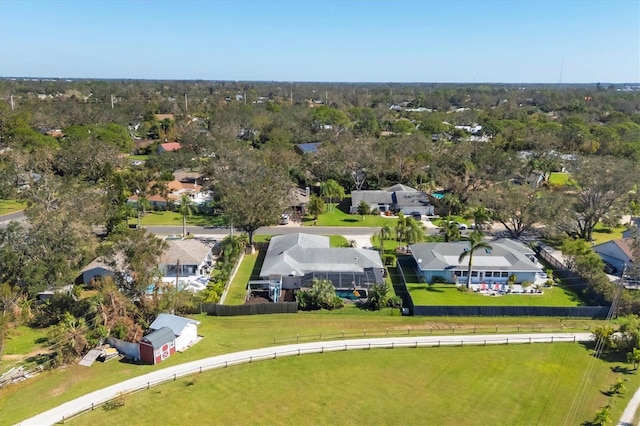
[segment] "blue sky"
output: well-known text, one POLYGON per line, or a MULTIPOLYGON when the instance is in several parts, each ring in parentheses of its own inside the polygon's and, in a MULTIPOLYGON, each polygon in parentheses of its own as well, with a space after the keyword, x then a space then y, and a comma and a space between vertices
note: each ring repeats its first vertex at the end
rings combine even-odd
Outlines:
POLYGON ((640 82, 640 0, 576 1, 512 0, 508 1, 434 0, 395 1, 387 0, 333 1, 293 0, 271 1, 151 1, 100 0, 70 1, 0 0, 0 76, 236 80, 387 82, 615 82, 640 82))

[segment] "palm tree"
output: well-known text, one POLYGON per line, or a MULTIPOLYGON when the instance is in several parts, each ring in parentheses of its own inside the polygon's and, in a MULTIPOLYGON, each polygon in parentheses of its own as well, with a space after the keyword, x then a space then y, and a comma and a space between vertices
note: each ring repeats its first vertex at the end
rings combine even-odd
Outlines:
POLYGON ((398 248, 400 245, 400 241, 404 240, 405 233, 408 227, 408 220, 411 218, 404 216, 403 212, 399 212, 398 215, 398 220, 397 224, 395 228, 396 234, 396 239, 398 242, 398 248))
POLYGON ((459 230, 458 225, 454 220, 453 222, 449 216, 448 216, 445 223, 440 231, 440 232, 444 237, 444 241, 447 242, 457 241, 460 240, 461 235, 459 230))
POLYGON ((407 227, 404 233, 404 238, 407 244, 407 248, 411 243, 416 243, 420 242, 424 240, 426 228, 424 224, 420 221, 408 218, 407 227))
POLYGON ((484 207, 480 206, 473 211, 474 227, 478 232, 483 233, 484 228, 486 225, 489 229, 491 226, 487 223, 491 222, 492 217, 491 216, 491 212, 484 207))
POLYGON ((185 237, 186 235, 186 217, 191 215, 193 213, 195 205, 191 199, 188 194, 182 194, 180 201, 180 204, 178 210, 182 216, 183 220, 183 231, 182 236, 185 237))
POLYGON ((594 419, 593 423, 601 426, 611 422, 610 413, 610 406, 608 405, 597 411, 594 419))
POLYGON ((333 198, 343 199, 345 196, 345 192, 343 187, 336 181, 332 179, 330 179, 321 184, 321 192, 322 196, 329 198, 329 210, 334 209, 332 204, 333 198))
POLYGON ((627 354, 627 358, 628 362, 632 363, 635 371, 636 370, 637 370, 640 363, 640 349, 636 348, 635 347, 632 351, 627 354))
POLYGON ((380 244, 380 252, 384 254, 384 244, 385 240, 391 237, 392 233, 392 228, 388 225, 384 225, 380 230, 377 235, 377 239, 379 240, 380 244))
POLYGON ((458 261, 461 264, 465 258, 468 257, 468 266, 467 289, 470 288, 472 275, 472 268, 473 254, 476 250, 481 249, 486 249, 491 250, 492 246, 485 242, 481 233, 475 231, 469 235, 469 248, 464 250, 460 255, 458 261))

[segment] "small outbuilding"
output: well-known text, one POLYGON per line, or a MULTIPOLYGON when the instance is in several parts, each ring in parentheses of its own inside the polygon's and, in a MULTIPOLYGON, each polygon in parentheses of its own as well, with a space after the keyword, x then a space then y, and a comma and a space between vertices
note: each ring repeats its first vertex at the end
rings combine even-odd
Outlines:
POLYGON ((150 328, 151 330, 158 331, 164 328, 169 328, 173 334, 175 342, 175 351, 184 351, 198 341, 197 327, 200 323, 199 321, 165 313, 157 315, 159 316, 151 323, 150 328))
POLYGON ((140 349, 140 357, 141 361, 154 365, 164 360, 174 354, 176 349, 175 344, 175 339, 173 331, 168 327, 163 327, 143 337, 139 345, 140 349))

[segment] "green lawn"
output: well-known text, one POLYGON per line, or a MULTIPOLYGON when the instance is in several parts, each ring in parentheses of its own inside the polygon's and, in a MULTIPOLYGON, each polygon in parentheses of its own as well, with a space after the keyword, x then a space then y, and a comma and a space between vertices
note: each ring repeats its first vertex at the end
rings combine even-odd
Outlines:
POLYGON ((27 381, 4 388, 0 394, 0 424, 13 424, 23 419, 87 393, 132 377, 181 363, 221 354, 272 345, 276 341, 284 343, 294 342, 298 334, 306 341, 318 340, 320 336, 336 338, 343 330, 348 337, 358 335, 365 330, 370 335, 382 336, 388 333, 405 335, 409 332, 413 334, 451 333, 455 329, 455 333, 474 332, 476 327, 483 327, 494 332, 496 325, 500 326, 500 332, 516 332, 516 325, 524 331, 535 330, 547 331, 560 330, 560 325, 564 324, 564 330, 584 330, 600 322, 589 320, 567 320, 559 318, 533 317, 493 317, 457 318, 401 317, 396 311, 387 309, 381 312, 362 311, 352 306, 335 312, 322 311, 293 314, 283 314, 223 317, 200 315, 194 317, 201 321, 198 332, 204 339, 184 353, 179 353, 156 366, 131 364, 114 361, 103 363, 97 362, 90 368, 74 364, 62 369, 45 372, 27 381))
MULTIPOLYGON (((348 214, 335 207, 332 211, 326 212, 322 214, 318 217, 317 226, 347 226, 370 227, 381 227, 387 225, 392 227, 396 225, 397 218, 389 218, 378 215, 366 215, 364 216, 348 214)), ((303 219, 303 226, 313 226, 314 224, 313 216, 305 216, 303 219)))
POLYGON ((240 265, 234 278, 230 284, 225 302, 226 305, 240 305, 244 304, 248 283, 251 278, 257 276, 257 275, 262 264, 262 259, 258 264, 257 262, 260 252, 256 252, 255 254, 245 255, 240 265))
POLYGON ((430 285, 422 283, 411 283, 407 285, 410 294, 415 305, 435 305, 442 306, 446 305, 457 306, 578 306, 579 304, 574 295, 557 286, 544 289, 544 294, 530 295, 518 294, 499 296, 488 296, 472 292, 464 292, 460 291, 452 284, 436 284, 430 285))
POLYGON ((16 355, 27 354, 37 348, 42 347, 39 343, 46 343, 46 337, 47 333, 46 329, 36 329, 25 326, 20 326, 10 331, 9 337, 5 341, 4 355, 16 355))
MULTIPOLYGON (((151 211, 141 217, 141 226, 182 226, 182 215, 177 212, 165 211, 161 212, 151 211)), ((194 214, 187 217, 187 225, 200 226, 222 226, 226 225, 226 221, 224 217, 220 215, 214 215, 194 214)), ((137 224, 137 218, 130 218, 128 223, 131 225, 137 224)))
POLYGON ((0 200, 0 215, 17 212, 25 209, 27 204, 14 200, 0 200))
POLYGON ((453 347, 383 350, 367 350, 307 355, 258 362, 200 374, 127 396, 125 406, 111 411, 98 409, 71 420, 72 424, 110 425, 117 424, 156 424, 160 418, 163 424, 218 424, 223 425, 290 424, 417 424, 468 425, 581 424, 593 419, 595 411, 608 404, 612 405, 611 418, 617 420, 639 381, 638 374, 615 373, 617 367, 628 366, 592 358, 589 350, 578 344, 561 343, 488 347, 453 347), (574 417, 567 415, 586 370, 592 371, 588 387, 574 417), (629 390, 621 396, 609 397, 603 394, 618 377, 626 380, 629 390))
POLYGON ((570 177, 572 176, 568 173, 554 172, 550 174, 549 179, 548 181, 550 185, 555 186, 562 186, 568 183, 569 183, 570 177))
POLYGON ((622 238, 622 233, 628 228, 625 226, 619 226, 614 228, 606 227, 603 223, 598 223, 595 227, 592 234, 592 238, 595 244, 599 244, 604 242, 622 238))
POLYGON ((126 157, 128 158, 126 159, 133 161, 137 160, 141 161, 145 161, 149 159, 150 155, 130 155, 126 157))
POLYGON ((23 365, 28 368, 35 365, 35 359, 33 362, 31 357, 37 356, 40 352, 45 353, 47 346, 47 329, 35 329, 23 326, 11 330, 7 339, 6 337, 3 358, 0 364, 0 375, 12 368, 19 365, 23 365))

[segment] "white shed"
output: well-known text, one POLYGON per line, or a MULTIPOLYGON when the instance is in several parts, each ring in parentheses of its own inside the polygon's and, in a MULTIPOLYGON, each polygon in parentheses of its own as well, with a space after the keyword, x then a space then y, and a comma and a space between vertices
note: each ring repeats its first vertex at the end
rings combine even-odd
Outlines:
POLYGON ((159 314, 157 318, 150 324, 150 329, 156 331, 163 327, 167 327, 171 329, 175 336, 175 345, 177 351, 184 351, 197 342, 198 336, 197 331, 197 327, 200 323, 200 321, 169 314, 159 314))

